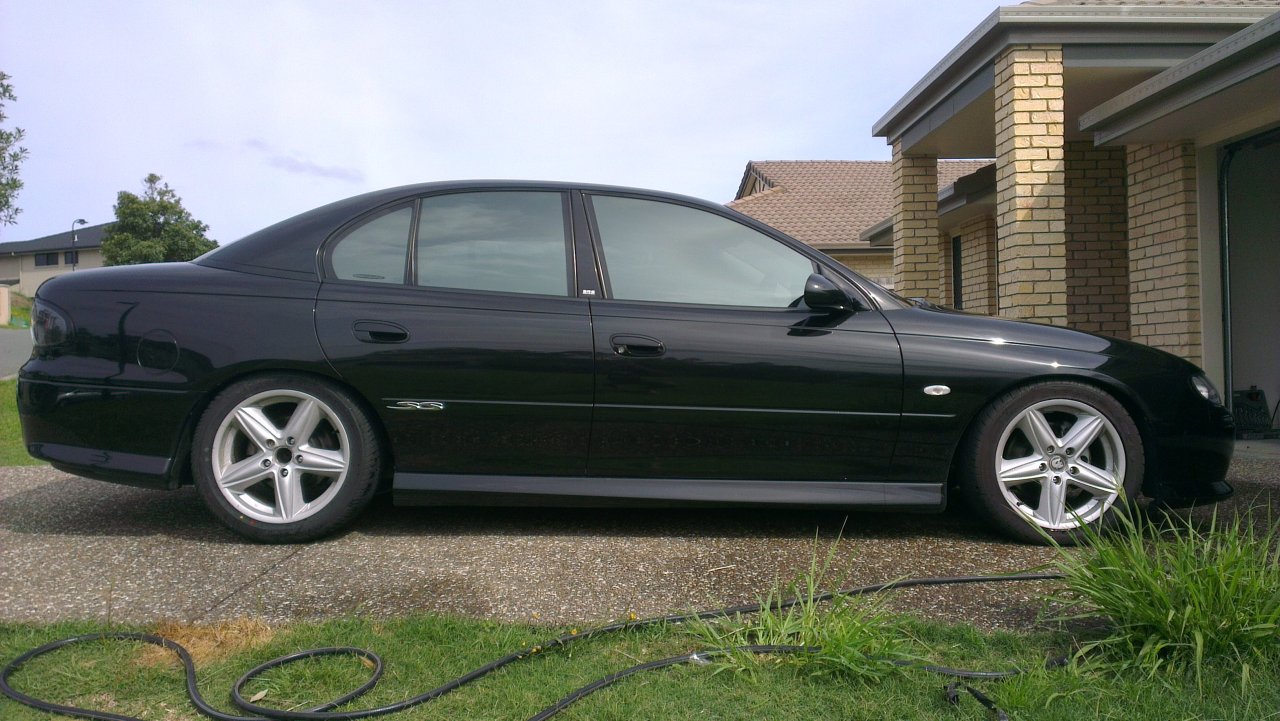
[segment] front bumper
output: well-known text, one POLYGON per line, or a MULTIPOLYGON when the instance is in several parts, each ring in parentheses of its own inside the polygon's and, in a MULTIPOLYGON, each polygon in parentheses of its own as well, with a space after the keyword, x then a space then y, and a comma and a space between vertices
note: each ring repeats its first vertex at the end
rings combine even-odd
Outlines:
POLYGON ((1234 493, 1233 487, 1225 480, 1234 450, 1234 422, 1229 412, 1220 406, 1212 406, 1182 418, 1178 430, 1162 436, 1158 444, 1154 467, 1147 468, 1148 485, 1144 490, 1160 506, 1178 508, 1212 503, 1226 499, 1234 493))

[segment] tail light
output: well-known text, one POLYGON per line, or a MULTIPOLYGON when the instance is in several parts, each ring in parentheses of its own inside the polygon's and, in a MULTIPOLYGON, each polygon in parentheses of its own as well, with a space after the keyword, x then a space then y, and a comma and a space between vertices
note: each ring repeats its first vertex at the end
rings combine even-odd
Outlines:
POLYGON ((37 299, 33 304, 31 314, 31 331, 34 344, 37 348, 45 348, 58 346, 67 342, 71 336, 72 330, 71 322, 65 313, 48 302, 37 299))

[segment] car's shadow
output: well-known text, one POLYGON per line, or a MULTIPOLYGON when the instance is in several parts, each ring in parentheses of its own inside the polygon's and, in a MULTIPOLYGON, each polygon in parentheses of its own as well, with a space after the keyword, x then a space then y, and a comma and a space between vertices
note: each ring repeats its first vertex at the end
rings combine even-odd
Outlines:
MULTIPOLYGON (((894 512, 729 507, 687 508, 435 507, 394 507, 387 496, 381 496, 342 534, 355 533, 378 537, 498 535, 514 536, 699 537, 824 537, 875 538, 946 537, 991 541, 994 537, 962 507, 938 515, 894 512)), ((60 475, 56 479, 0 499, 0 528, 14 533, 94 537, 162 537, 218 543, 250 544, 217 521, 207 510, 192 487, 164 491, 128 487, 60 475)))

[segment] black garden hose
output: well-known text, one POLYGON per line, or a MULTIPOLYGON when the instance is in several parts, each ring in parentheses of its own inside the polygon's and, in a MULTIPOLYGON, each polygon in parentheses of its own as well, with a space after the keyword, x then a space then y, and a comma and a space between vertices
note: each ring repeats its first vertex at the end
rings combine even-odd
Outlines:
MULTIPOLYGON (((27 651, 9 662, 0 673, 0 691, 13 700, 45 712, 105 721, 141 721, 134 717, 52 703, 26 695, 13 688, 9 680, 27 661, 73 644, 99 640, 129 640, 157 645, 175 652, 184 666, 187 692, 194 707, 201 713, 219 721, 262 721, 267 718, 285 721, 344 721, 374 717, 402 711, 444 695, 509 664, 579 640, 625 630, 759 612, 764 609, 783 610, 802 602, 798 597, 766 604, 754 603, 692 613, 668 615, 606 625, 585 632, 560 635, 547 642, 515 651, 412 698, 375 708, 337 712, 331 710, 357 698, 374 688, 383 673, 383 660, 374 652, 350 647, 333 647, 307 650, 270 660, 249 670, 235 682, 230 693, 234 704, 242 711, 259 716, 241 716, 222 712, 207 704, 197 688, 195 666, 186 648, 165 637, 141 633, 96 633, 61 639, 27 651), (271 669, 305 659, 328 655, 354 655, 374 665, 370 678, 358 688, 338 698, 305 711, 291 711, 260 706, 242 697, 242 689, 251 681, 271 669)), ((599 679, 578 689, 531 717, 529 721, 545 721, 579 700, 636 673, 687 663, 698 663, 733 652, 747 652, 756 654, 813 653, 821 650, 815 647, 784 645, 753 645, 701 651, 639 664, 599 679)), ((999 582, 1061 580, 1061 574, 1043 573, 991 576, 964 576, 913 578, 834 591, 814 596, 812 601, 827 601, 838 596, 861 596, 910 587, 999 582)), ((904 662, 894 663, 956 678, 991 680, 1008 678, 1025 672, 1017 668, 1000 671, 978 671, 904 662)), ((990 699, 969 685, 955 682, 947 687, 948 702, 958 703, 960 689, 965 690, 1000 718, 1006 718, 990 699)), ((1061 665, 1066 659, 1053 659, 1048 666, 1061 665)))

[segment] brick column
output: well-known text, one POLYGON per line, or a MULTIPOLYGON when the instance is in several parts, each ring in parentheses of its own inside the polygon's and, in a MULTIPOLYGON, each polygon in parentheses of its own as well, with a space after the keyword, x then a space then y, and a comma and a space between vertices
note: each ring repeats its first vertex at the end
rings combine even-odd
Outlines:
POLYGON ((1193 143, 1166 144, 1127 147, 1128 183, 1128 212, 1131 336, 1133 340, 1171 352, 1195 363, 1200 363, 1202 356, 1198 231, 1195 156, 1193 143))
POLYGON ((1070 327, 1120 338, 1129 338, 1129 275, 1125 149, 1121 147, 1097 148, 1089 141, 1074 141, 1066 144, 1065 157, 1068 322, 1070 327))
POLYGON ((997 258, 1000 281, 998 304, 1000 315, 1063 325, 1067 323, 1064 163, 1064 131, 1062 57, 1060 45, 1012 45, 995 60, 995 121, 997 168, 997 258))
POLYGON ((940 238, 938 228, 937 197, 937 159, 933 156, 910 156, 902 154, 900 142, 894 142, 893 147, 893 166, 894 217, 893 232, 894 254, 893 265, 894 291, 902 296, 923 298, 935 302, 941 302, 939 276, 939 256, 940 238))

